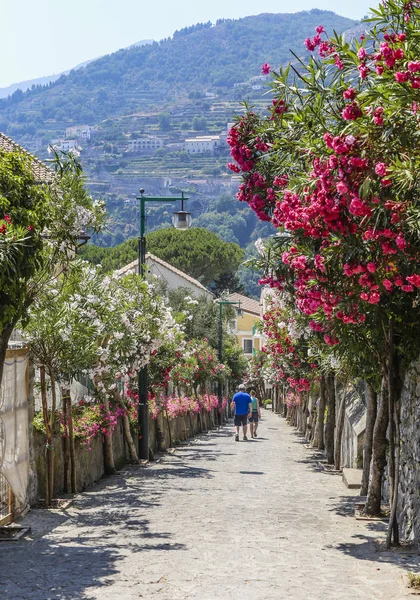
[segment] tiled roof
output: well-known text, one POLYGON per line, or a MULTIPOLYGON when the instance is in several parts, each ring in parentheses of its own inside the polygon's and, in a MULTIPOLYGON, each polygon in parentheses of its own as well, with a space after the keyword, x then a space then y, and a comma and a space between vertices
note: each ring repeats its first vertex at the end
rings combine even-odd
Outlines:
MULTIPOLYGON (((175 273, 180 277, 184 279, 209 294, 214 294, 209 290, 197 280, 185 273, 168 263, 159 258, 147 252, 146 256, 146 260, 149 259, 154 263, 163 267, 175 273)), ((123 267, 116 272, 121 275, 132 272, 137 272, 138 268, 138 258, 136 260, 123 267)))
POLYGON ((228 296, 228 301, 240 301, 241 305, 240 308, 247 313, 251 313, 255 315, 260 316, 260 304, 258 301, 238 293, 233 293, 228 296))
POLYGON ((39 183, 52 183, 55 177, 54 172, 41 161, 4 134, 0 132, 0 150, 8 152, 20 152, 31 158, 31 167, 34 175, 39 183))

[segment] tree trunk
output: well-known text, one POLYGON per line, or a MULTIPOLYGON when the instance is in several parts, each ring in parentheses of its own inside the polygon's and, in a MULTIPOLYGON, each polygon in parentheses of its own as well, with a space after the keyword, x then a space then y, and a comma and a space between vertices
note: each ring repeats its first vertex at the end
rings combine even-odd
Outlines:
POLYGON ((67 423, 68 433, 68 443, 70 462, 70 477, 71 489, 72 493, 76 493, 76 473, 75 450, 75 442, 74 437, 73 422, 72 407, 70 393, 70 388, 67 383, 66 386, 62 386, 62 392, 63 404, 66 404, 67 423))
POLYGON ((45 430, 45 441, 46 439, 45 452, 46 466, 45 475, 46 473, 45 482, 45 507, 50 507, 52 499, 51 488, 52 464, 52 454, 51 449, 52 439, 52 435, 50 427, 50 420, 48 412, 47 387, 46 382, 46 370, 44 365, 41 365, 40 370, 40 385, 43 419, 45 430))
POLYGON ((70 488, 69 481, 70 459, 69 427, 68 426, 68 405, 66 399, 66 397, 62 395, 62 405, 64 426, 63 445, 63 452, 64 456, 63 465, 64 476, 63 489, 64 493, 69 493, 70 488))
MULTIPOLYGON (((112 428, 109 423, 106 428, 108 433, 104 435, 104 469, 106 474, 110 475, 116 473, 116 469, 115 464, 113 451, 112 428)), ((105 409, 108 415, 110 412, 110 405, 108 395, 104 399, 104 403, 105 409)))
POLYGON ((52 403, 50 417, 50 421, 49 425, 51 437, 49 443, 47 439, 50 451, 50 461, 49 466, 50 470, 49 475, 49 494, 50 502, 53 498, 54 494, 54 465, 55 461, 54 438, 55 433, 56 413, 57 398, 56 395, 56 383, 54 374, 53 369, 49 366, 48 371, 51 387, 52 403))
POLYGON ((327 460, 327 464, 334 464, 334 440, 336 420, 336 402, 334 381, 335 379, 333 374, 329 374, 325 379, 327 402, 328 410, 325 431, 325 441, 327 460))
POLYGON ((336 470, 341 470, 341 455, 342 437, 344 428, 345 414, 345 403, 346 399, 347 383, 342 388, 341 398, 338 411, 336 433, 335 443, 334 458, 334 465, 336 470))
POLYGON ((366 425, 364 446, 363 455, 363 467, 362 482, 360 492, 360 496, 366 496, 368 492, 370 473, 371 467, 372 451, 373 435, 375 422, 377 414, 377 393, 371 384, 367 382, 367 396, 366 419, 366 425))
POLYGON ((171 448, 173 445, 172 435, 170 426, 170 422, 167 410, 165 409, 165 414, 167 422, 168 431, 169 435, 169 442, 171 448))
POLYGON ((324 433, 324 422, 325 418, 326 398, 326 391, 325 380, 324 376, 321 376, 320 385, 320 393, 318 409, 318 421, 317 428, 318 450, 325 450, 324 433))
POLYGON ((129 418, 127 412, 127 407, 123 399, 118 391, 114 389, 113 393, 114 399, 124 411, 122 418, 123 427, 124 433, 127 443, 129 452, 129 456, 130 462, 138 464, 139 462, 136 446, 135 442, 134 442, 131 430, 129 418))
POLYGON ((379 399, 377 415, 374 428, 372 446, 371 473, 365 510, 366 515, 375 516, 380 515, 381 506, 382 484, 383 475, 386 462, 386 456, 388 444, 386 436, 388 424, 388 387, 387 382, 383 379, 379 399))

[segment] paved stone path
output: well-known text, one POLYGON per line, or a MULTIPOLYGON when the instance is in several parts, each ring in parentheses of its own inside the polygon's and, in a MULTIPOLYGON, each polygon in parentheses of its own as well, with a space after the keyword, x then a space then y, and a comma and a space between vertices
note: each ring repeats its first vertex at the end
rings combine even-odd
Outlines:
POLYGON ((0 598, 10 600, 75 600, 79 599, 124 600, 141 599, 190 600, 398 600, 406 597, 401 580, 402 569, 419 569, 418 557, 375 552, 373 540, 382 534, 383 524, 356 521, 352 515, 354 498, 342 484, 340 476, 323 471, 312 451, 305 448, 300 437, 279 417, 265 410, 258 440, 235 443, 230 426, 204 435, 147 468, 129 468, 119 475, 104 480, 77 498, 73 506, 65 512, 39 510, 31 511, 23 521, 32 526, 32 535, 17 542, 0 544, 0 598))

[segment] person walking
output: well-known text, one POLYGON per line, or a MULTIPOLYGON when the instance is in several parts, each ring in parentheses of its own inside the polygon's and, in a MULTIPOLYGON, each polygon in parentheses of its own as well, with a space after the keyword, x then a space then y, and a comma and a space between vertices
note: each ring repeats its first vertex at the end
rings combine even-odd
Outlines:
POLYGON ((234 423, 236 430, 235 441, 239 441, 239 434, 241 425, 243 429, 243 440, 247 442, 247 419, 252 416, 252 402, 251 397, 245 390, 245 385, 241 383, 238 387, 238 392, 233 396, 231 404, 231 409, 234 410, 234 423))
POLYGON ((250 418, 249 418, 251 438, 257 438, 257 431, 259 420, 261 418, 261 414, 259 402, 255 395, 255 390, 251 389, 250 393, 252 404, 252 413, 250 418))

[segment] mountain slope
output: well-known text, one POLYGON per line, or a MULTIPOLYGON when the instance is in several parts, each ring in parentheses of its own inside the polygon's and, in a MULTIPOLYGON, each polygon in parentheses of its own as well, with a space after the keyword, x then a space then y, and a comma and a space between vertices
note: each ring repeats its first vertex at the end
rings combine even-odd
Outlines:
POLYGON ((314 9, 294 14, 263 14, 236 20, 220 20, 213 27, 210 23, 201 24, 178 31, 171 38, 145 46, 138 46, 116 52, 89 63, 85 68, 71 71, 46 87, 38 86, 24 93, 17 91, 10 98, 0 100, 0 129, 5 129, 9 134, 30 132, 39 131, 52 120, 60 122, 88 122, 93 125, 106 118, 149 108, 186 95, 190 92, 210 88, 230 88, 236 83, 258 74, 261 63, 268 61, 274 65, 285 64, 290 58, 289 48, 303 55, 303 40, 313 33, 315 27, 322 23, 328 31, 336 30, 342 32, 356 23, 331 12, 314 9))
MULTIPOLYGON (((98 60, 98 57, 84 61, 72 68, 59 73, 23 81, 9 85, 9 86, 0 88, 0 98, 6 98, 12 95, 15 91, 20 90, 24 92, 33 87, 41 86, 44 87, 57 80, 63 75, 67 75, 73 70, 77 70, 83 68, 91 62, 98 60)), ((155 40, 143 40, 129 46, 128 48, 131 48, 148 44, 152 44, 155 40)))

